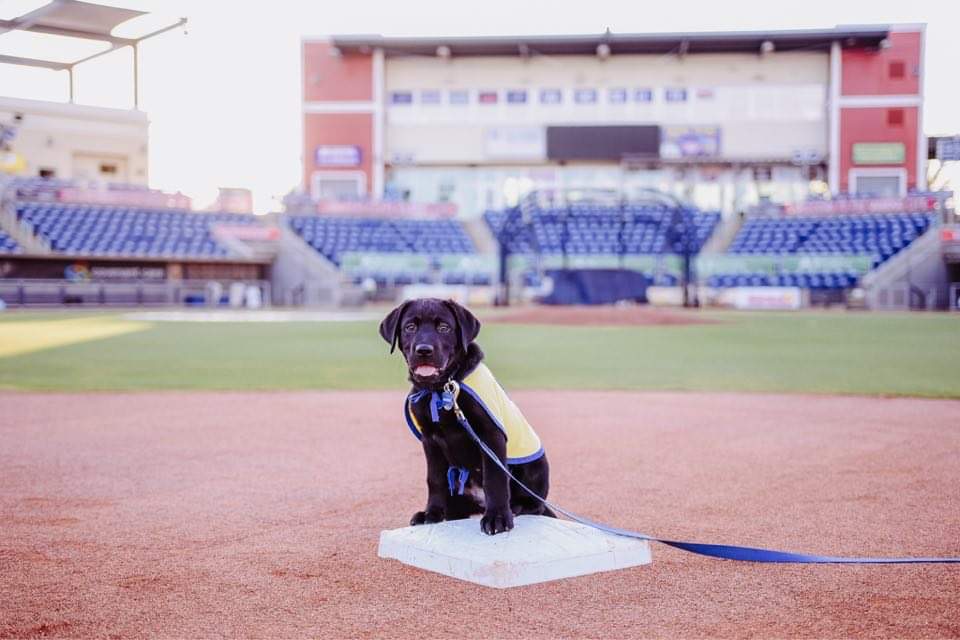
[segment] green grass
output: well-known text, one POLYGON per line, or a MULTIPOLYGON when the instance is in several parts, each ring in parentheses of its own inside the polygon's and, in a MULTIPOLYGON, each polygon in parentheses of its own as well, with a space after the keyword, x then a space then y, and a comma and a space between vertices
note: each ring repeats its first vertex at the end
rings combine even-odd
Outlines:
MULTIPOLYGON (((657 389, 905 395, 960 398, 960 318, 941 314, 769 313, 710 313, 706 315, 722 320, 721 324, 649 327, 564 327, 486 323, 479 340, 493 369, 506 388, 577 389, 657 389)), ((278 389, 404 389, 405 372, 399 355, 388 356, 388 347, 378 336, 375 322, 325 323, 157 323, 144 331, 0 358, 0 388, 28 390, 278 389)), ((63 315, 9 313, 0 321, 53 318, 63 315)))

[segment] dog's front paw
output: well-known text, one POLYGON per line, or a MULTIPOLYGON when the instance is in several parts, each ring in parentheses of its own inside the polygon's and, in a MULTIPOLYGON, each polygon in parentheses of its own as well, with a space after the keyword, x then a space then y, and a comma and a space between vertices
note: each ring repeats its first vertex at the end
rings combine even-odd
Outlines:
POLYGON ((429 509, 425 511, 419 511, 414 514, 410 521, 410 525, 415 526, 425 524, 431 524, 441 522, 444 520, 444 514, 442 510, 433 509, 429 509))
POLYGON ((513 515, 509 508, 501 509, 488 509, 481 518, 481 530, 488 535, 493 535, 511 530, 514 526, 513 515))

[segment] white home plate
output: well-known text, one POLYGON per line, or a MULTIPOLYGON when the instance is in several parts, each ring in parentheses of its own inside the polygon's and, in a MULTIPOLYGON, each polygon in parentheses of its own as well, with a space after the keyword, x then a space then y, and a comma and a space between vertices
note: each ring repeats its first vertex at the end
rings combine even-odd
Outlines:
POLYGON ((531 584, 648 564, 652 561, 649 542, 604 533, 578 523, 541 516, 524 515, 515 518, 515 528, 510 532, 489 536, 481 532, 478 519, 461 520, 383 531, 380 537, 378 555, 383 558, 393 558, 406 564, 489 587, 504 588, 531 584))

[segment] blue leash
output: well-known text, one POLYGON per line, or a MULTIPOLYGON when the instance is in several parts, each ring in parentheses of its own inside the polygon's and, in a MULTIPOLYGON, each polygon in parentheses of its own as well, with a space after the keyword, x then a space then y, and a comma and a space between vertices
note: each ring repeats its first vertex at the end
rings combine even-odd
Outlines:
POLYGON ((960 563, 960 557, 912 557, 904 558, 823 556, 749 547, 668 540, 625 529, 610 526, 590 520, 560 507, 541 497, 517 479, 500 459, 478 436, 456 402, 460 384, 452 380, 445 385, 440 403, 431 402, 431 412, 436 411, 435 405, 439 404, 445 410, 453 410, 460 424, 477 444, 486 456, 514 482, 544 505, 576 522, 604 532, 620 536, 661 543, 679 549, 701 555, 722 559, 767 563, 842 564, 909 564, 932 563, 960 563))

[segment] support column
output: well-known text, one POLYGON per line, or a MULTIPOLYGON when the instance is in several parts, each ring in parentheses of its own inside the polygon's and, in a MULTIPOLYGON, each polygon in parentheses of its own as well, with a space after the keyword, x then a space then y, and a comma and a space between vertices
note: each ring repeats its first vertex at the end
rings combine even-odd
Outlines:
POLYGON ((828 123, 828 184, 831 194, 837 194, 840 190, 841 181, 840 176, 841 159, 840 154, 840 101, 842 77, 842 59, 841 46, 837 40, 831 43, 830 56, 828 111, 829 116, 828 123))
POLYGON ((370 194, 371 198, 377 200, 383 198, 385 185, 385 154, 384 133, 385 110, 384 87, 385 82, 384 53, 382 49, 378 48, 373 51, 372 68, 373 130, 372 135, 373 156, 372 163, 372 188, 370 194))
POLYGON ((139 54, 138 46, 136 43, 132 45, 133 57, 133 89, 134 109, 139 110, 139 54))

